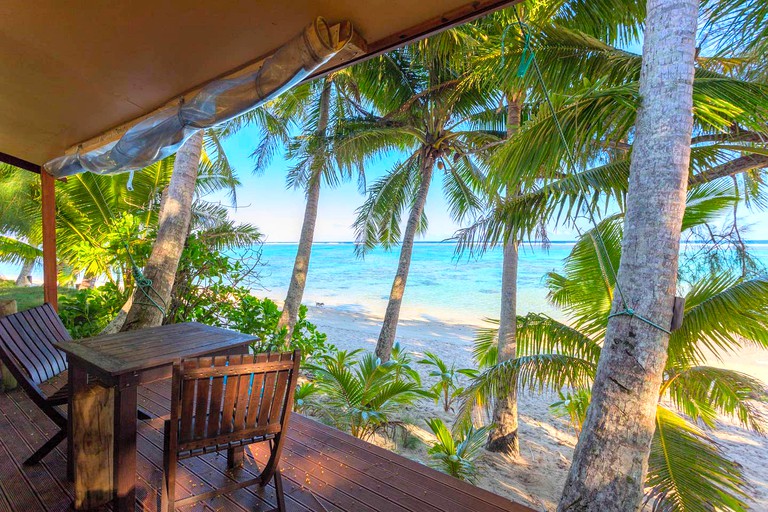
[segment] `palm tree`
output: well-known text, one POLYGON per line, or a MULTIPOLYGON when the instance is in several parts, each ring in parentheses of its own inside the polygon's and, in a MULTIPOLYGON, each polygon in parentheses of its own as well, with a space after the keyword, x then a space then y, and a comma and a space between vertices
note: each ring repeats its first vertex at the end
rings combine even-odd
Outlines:
POLYGON ((413 404, 418 398, 431 396, 421 388, 420 383, 410 377, 409 373, 397 372, 399 365, 393 361, 382 363, 370 352, 357 359, 360 350, 350 352, 339 351, 323 356, 318 364, 310 364, 305 367, 317 377, 315 383, 319 392, 325 397, 325 402, 317 402, 318 406, 339 429, 347 431, 353 436, 363 439, 370 439, 377 431, 396 424, 390 416, 403 406, 413 404))
POLYGON ((0 179, 3 185, 0 189, 0 234, 0 261, 22 265, 15 286, 26 286, 30 285, 29 277, 37 260, 42 257, 40 227, 34 224, 34 218, 27 215, 27 209, 40 195, 39 180, 31 174, 20 170, 6 164, 0 164, 0 179))
MULTIPOLYGON (((747 279, 737 274, 726 272, 706 277, 694 283, 687 291, 682 327, 672 333, 659 394, 655 401, 655 428, 646 482, 647 496, 660 510, 745 510, 745 481, 738 464, 725 458, 720 449, 707 435, 706 430, 716 428, 715 419, 720 415, 734 417, 746 428, 762 433, 768 426, 752 405, 755 400, 768 401, 765 384, 739 372, 706 365, 706 353, 726 352, 750 343, 768 350, 768 281, 764 278, 747 279)), ((594 380, 615 292, 615 277, 605 272, 607 259, 617 265, 621 257, 622 217, 610 216, 581 237, 566 260, 562 274, 550 273, 547 278, 551 301, 565 312, 569 322, 564 323, 542 314, 533 313, 518 319, 518 354, 515 359, 491 365, 470 387, 460 415, 466 419, 474 402, 485 402, 496 396, 504 396, 510 383, 516 383, 519 389, 560 391, 565 386, 577 393, 588 393, 594 380), (604 250, 596 249, 597 232, 604 244, 604 250)), ((686 229, 701 225, 729 208, 738 198, 726 181, 690 192, 683 225, 686 229)), ((476 347, 479 355, 488 354, 491 343, 476 347)))
POLYGON ((370 187, 367 199, 360 208, 354 225, 357 239, 356 250, 360 256, 379 244, 388 250, 400 241, 400 256, 375 354, 383 361, 389 360, 394 341, 415 238, 426 231, 427 221, 424 211, 435 168, 443 172, 443 186, 453 218, 461 219, 481 204, 476 192, 483 177, 472 156, 474 150, 495 139, 503 128, 503 113, 497 112, 498 95, 477 85, 462 87, 461 77, 466 65, 464 57, 475 42, 468 32, 451 31, 367 62, 354 68, 353 73, 363 95, 379 115, 369 114, 348 121, 338 135, 337 150, 346 161, 361 161, 374 158, 390 151, 405 151, 407 155, 385 175, 370 187), (401 237, 401 218, 408 211, 405 230, 401 237))
MULTIPOLYGON (((286 339, 290 339, 302 301, 306 283, 317 217, 321 185, 334 186, 352 177, 356 170, 334 157, 333 139, 330 135, 336 128, 340 120, 352 114, 353 105, 360 104, 348 71, 340 71, 298 87, 263 108, 267 111, 257 121, 264 135, 253 155, 256 159, 255 171, 260 172, 267 167, 279 144, 287 147, 286 158, 295 162, 286 179, 290 187, 306 189, 306 203, 299 243, 289 286, 279 322, 278 329, 286 327, 286 339), (299 131, 299 136, 289 137, 290 129, 294 124, 299 131)), ((362 189, 365 185, 364 173, 361 166, 357 170, 358 183, 362 189)))
MULTIPOLYGON (((561 103, 555 99, 558 115, 570 144, 564 146, 538 84, 521 81, 516 66, 498 67, 502 44, 489 37, 490 46, 474 58, 472 80, 495 75, 501 88, 515 86, 527 91, 526 110, 531 118, 518 136, 493 145, 494 154, 488 161, 502 194, 508 183, 517 183, 522 190, 490 202, 490 210, 473 225, 457 233, 459 251, 467 249, 480 253, 496 244, 504 247, 502 295, 502 313, 496 338, 503 354, 514 354, 514 292, 515 248, 520 239, 540 236, 542 226, 551 221, 570 223, 584 212, 585 203, 594 211, 602 197, 614 199, 619 206, 624 204, 631 146, 625 143, 635 117, 635 89, 639 77, 640 57, 614 48, 596 36, 615 42, 633 38, 638 33, 637 18, 614 19, 609 12, 590 18, 602 20, 602 24, 576 24, 590 7, 569 10, 567 1, 552 18, 525 20, 535 31, 530 34, 542 65, 537 70, 554 94, 566 93, 571 99, 561 103), (562 162, 567 160, 564 150, 570 145, 578 147, 578 165, 597 162, 606 162, 587 171, 561 174, 562 162)), ((761 179, 752 171, 768 164, 761 130, 765 125, 765 92, 759 85, 730 79, 707 68, 722 69, 729 59, 700 58, 697 73, 696 123, 697 137, 693 140, 692 183, 703 183, 724 175, 741 175, 746 182, 743 190, 754 190, 761 179)), ((516 404, 513 396, 496 403, 494 418, 498 428, 491 432, 489 447, 513 452, 516 445, 516 404)), ((520 60, 523 43, 509 44, 511 38, 507 36, 508 44, 505 54, 516 65, 520 60)))
POLYGON ((153 292, 156 296, 151 302, 136 300, 136 294, 146 294, 147 292, 137 288, 134 292, 134 297, 121 331, 130 331, 160 325, 165 315, 165 305, 170 302, 172 289, 182 251, 189 232, 192 215, 192 205, 203 143, 203 131, 198 131, 187 140, 176 154, 173 171, 168 187, 163 193, 158 220, 157 235, 152 247, 152 251, 144 268, 144 275, 150 280, 153 292))
MULTIPOLYGON (((124 332, 162 324, 171 299, 171 295, 182 252, 193 225, 195 194, 199 186, 204 190, 214 188, 221 180, 229 184, 233 202, 237 201, 234 192, 237 181, 222 148, 218 131, 201 131, 190 137, 178 151, 173 161, 173 168, 168 185, 163 191, 157 216, 157 230, 150 254, 144 266, 143 275, 151 284, 151 290, 137 285, 131 300, 124 306, 122 311, 127 311, 125 320, 120 330, 124 332), (204 180, 199 182, 201 168, 204 180)), ((237 240, 238 232, 219 215, 218 229, 225 232, 228 238, 237 240)), ((247 225, 239 234, 258 239, 258 234, 247 225)), ((217 209, 213 208, 211 213, 216 214, 217 209)))
MULTIPOLYGON (((491 154, 513 139, 521 125, 523 109, 527 118, 546 108, 546 99, 535 80, 536 73, 526 73, 526 66, 531 64, 532 48, 538 53, 546 54, 547 58, 533 63, 537 73, 542 73, 548 79, 557 78, 550 84, 558 93, 569 95, 580 89, 584 80, 596 81, 616 73, 616 64, 610 59, 604 59, 604 53, 619 54, 610 44, 627 44, 637 40, 641 19, 644 14, 642 2, 631 2, 613 6, 609 3, 578 3, 566 0, 543 3, 522 3, 526 25, 522 24, 517 7, 500 12, 477 23, 477 28, 484 34, 483 43, 472 59, 471 71, 466 80, 489 82, 504 94, 507 107, 506 137, 490 145, 491 154)), ((511 225, 509 230, 500 231, 497 239, 485 240, 481 250, 497 245, 502 247, 502 273, 500 313, 497 336, 499 353, 503 359, 514 358, 517 309, 517 277, 520 234, 511 225)), ((494 427, 490 432, 486 449, 513 454, 519 453, 517 410, 517 397, 511 396, 496 401, 493 412, 494 427)), ((531 179, 541 175, 535 167, 511 172, 503 170, 503 164, 492 156, 486 163, 490 168, 490 208, 502 201, 511 201, 522 195, 531 179), (511 174, 513 179, 500 178, 511 174), (523 172, 529 175, 520 180, 523 172)), ((537 216, 534 210, 527 219, 539 227, 538 238, 546 238, 546 216, 537 216)), ((458 253, 462 252, 466 245, 459 244, 458 253)))
MULTIPOLYGON (((168 187, 173 169, 174 158, 170 157, 131 175, 125 174, 109 176, 86 173, 75 175, 58 184, 56 198, 56 225, 58 245, 57 258, 63 273, 76 275, 83 274, 108 279, 128 289, 132 288, 130 263, 125 247, 126 242, 139 263, 143 265, 150 251, 150 245, 145 242, 153 238, 158 222, 158 214, 163 191, 168 187)), ((0 170, 1 188, 0 227, 6 236, 0 239, 0 250, 10 258, 37 258, 39 249, 33 241, 41 238, 41 214, 39 204, 39 180, 30 173, 4 165, 0 170)), ((207 132, 204 139, 205 151, 201 159, 198 176, 195 186, 196 200, 192 209, 193 218, 198 222, 218 223, 223 217, 221 208, 202 199, 209 193, 224 191, 235 201, 235 189, 239 182, 220 148, 218 134, 207 132)))

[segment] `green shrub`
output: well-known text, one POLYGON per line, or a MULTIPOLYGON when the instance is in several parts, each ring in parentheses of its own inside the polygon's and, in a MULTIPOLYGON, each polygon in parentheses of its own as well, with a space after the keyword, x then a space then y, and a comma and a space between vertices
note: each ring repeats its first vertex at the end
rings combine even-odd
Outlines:
POLYGON ((312 382, 304 382, 296 387, 294 398, 294 411, 298 413, 306 413, 314 409, 315 405, 311 398, 314 395, 319 391, 318 387, 312 382))
POLYGON ((408 405, 413 404, 420 396, 432 396, 420 388, 419 384, 403 374, 398 376, 396 372, 397 363, 391 361, 383 364, 373 353, 366 353, 360 360, 356 357, 361 351, 357 350, 352 352, 336 351, 319 359, 321 364, 309 365, 308 369, 316 376, 316 384, 325 400, 319 402, 322 414, 332 421, 336 428, 350 432, 353 436, 364 439, 369 439, 378 431, 397 425, 392 419, 392 415, 408 405))
POLYGON ((122 291, 112 282, 96 288, 79 290, 59 298, 59 314, 65 326, 73 338, 78 339, 96 335, 100 333, 118 313, 127 299, 127 293, 122 291))
POLYGON ((392 349, 390 362, 394 365, 394 373, 397 379, 409 379, 421 385, 421 378, 419 374, 411 365, 412 357, 411 353, 402 347, 399 342, 396 342, 392 349))
POLYGON ((475 461, 481 454, 491 426, 487 426, 477 429, 470 425, 457 434, 453 434, 441 419, 433 417, 426 421, 436 438, 436 442, 428 451, 431 461, 430 465, 436 469, 460 479, 475 483, 477 478, 477 471, 475 465, 475 461))
POLYGON ((227 328, 253 335, 259 339, 252 347, 255 352, 291 350, 299 349, 302 353, 302 364, 327 353, 335 347, 327 343, 327 336, 306 318, 307 308, 301 305, 295 328, 289 341, 285 342, 287 330, 277 328, 281 310, 272 300, 256 298, 249 290, 256 286, 258 261, 258 255, 236 259, 194 236, 190 236, 184 249, 174 285, 173 299, 166 318, 166 323, 193 321, 227 328))
POLYGON ((591 398, 591 391, 583 389, 569 392, 558 391, 560 400, 550 405, 550 408, 556 417, 568 417, 571 424, 578 434, 580 433, 587 411, 591 398))

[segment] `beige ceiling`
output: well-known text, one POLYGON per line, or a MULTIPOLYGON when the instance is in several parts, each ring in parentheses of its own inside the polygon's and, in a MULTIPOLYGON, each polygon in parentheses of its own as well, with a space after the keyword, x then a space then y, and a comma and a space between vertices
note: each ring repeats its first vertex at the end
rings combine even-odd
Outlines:
POLYGON ((38 165, 63 154, 68 148, 151 111, 200 84, 271 53, 319 15, 332 22, 348 19, 367 43, 369 55, 508 4, 511 0, 357 0, 9 0, 0 1, 0 152, 38 165))

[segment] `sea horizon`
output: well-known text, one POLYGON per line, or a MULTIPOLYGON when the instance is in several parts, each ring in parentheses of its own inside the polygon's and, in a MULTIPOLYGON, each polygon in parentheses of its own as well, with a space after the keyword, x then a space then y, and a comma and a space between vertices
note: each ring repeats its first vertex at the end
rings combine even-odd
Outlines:
MULTIPOLYGON (((485 318, 499 318, 502 252, 499 247, 488 249, 480 257, 465 253, 459 258, 455 250, 456 242, 452 240, 428 241, 416 241, 401 311, 401 319, 438 320, 442 322, 481 325, 485 318)), ((377 247, 361 258, 354 253, 355 242, 347 241, 314 242, 303 302, 309 306, 320 306, 373 317, 383 318, 399 256, 399 247, 386 250, 377 247)), ((563 262, 576 241, 558 240, 547 244, 527 242, 521 245, 518 275, 518 313, 539 312, 564 320, 562 312, 547 301, 546 277, 548 273, 561 271, 563 262)), ((253 248, 260 250, 259 283, 250 288, 254 295, 269 298, 279 303, 283 302, 290 280, 298 244, 294 242, 264 242, 250 249, 231 253, 236 257, 251 253, 253 248)), ((768 267, 768 240, 748 241, 754 255, 768 267)), ((20 266, 0 263, 0 277, 16 279, 20 266)), ((39 283, 42 279, 42 270, 39 265, 33 272, 33 281, 39 283)))
MULTIPOLYGON (((489 249, 481 256, 455 255, 455 242, 418 241, 414 246, 410 270, 402 305, 401 319, 434 319, 446 322, 479 325, 486 318, 498 318, 501 298, 500 292, 502 252, 499 247, 489 249)), ((344 311, 378 317, 384 314, 399 256, 398 247, 388 250, 376 248, 361 258, 354 253, 355 242, 317 242, 313 245, 303 303, 310 306, 320 305, 344 311)), ((563 313, 548 302, 546 280, 547 273, 561 271, 563 263, 575 241, 554 241, 548 245, 525 243, 521 245, 518 275, 518 314, 537 312, 563 319, 563 313)), ((252 293, 280 302, 284 299, 293 268, 297 243, 270 243, 262 244, 260 285, 252 293)), ((768 241, 748 242, 755 256, 768 266, 768 241)))

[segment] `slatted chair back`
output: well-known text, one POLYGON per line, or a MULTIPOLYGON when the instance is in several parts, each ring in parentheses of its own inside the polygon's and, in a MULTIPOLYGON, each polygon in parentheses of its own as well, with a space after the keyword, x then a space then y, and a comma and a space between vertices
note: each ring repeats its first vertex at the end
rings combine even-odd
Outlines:
POLYGON ((66 384, 51 394, 45 394, 39 385, 67 370, 67 363, 65 355, 54 347, 54 343, 72 339, 51 305, 46 304, 0 318, 0 358, 27 394, 40 409, 61 429, 25 461, 25 465, 36 464, 67 437, 67 420, 56 407, 67 403, 68 393, 66 384))
POLYGON ((298 351, 285 353, 207 357, 184 361, 175 371, 171 407, 171 425, 178 425, 178 453, 187 452, 191 455, 200 450, 219 449, 275 438, 283 431, 292 408, 293 396, 297 381, 300 359, 298 351))
POLYGON ((18 380, 38 385, 58 375, 67 369, 66 356, 54 347, 54 343, 72 339, 51 304, 46 304, 0 318, 0 356, 18 380), (18 375, 21 370, 25 375, 18 375))

